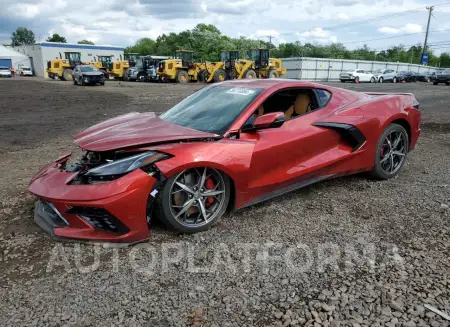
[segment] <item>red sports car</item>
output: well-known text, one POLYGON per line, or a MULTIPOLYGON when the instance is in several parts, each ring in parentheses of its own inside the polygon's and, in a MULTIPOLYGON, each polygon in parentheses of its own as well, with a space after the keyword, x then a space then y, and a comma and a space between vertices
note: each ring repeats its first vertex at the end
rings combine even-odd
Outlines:
POLYGON ((229 81, 206 87, 188 97, 160 116, 150 113, 129 113, 98 124, 75 136, 75 143, 85 150, 85 154, 74 164, 68 164, 70 153, 43 167, 30 182, 29 191, 37 197, 34 221, 56 239, 76 239, 132 243, 150 238, 149 225, 155 215, 168 226, 180 232, 198 232, 206 229, 221 218, 226 211, 245 207, 325 179, 366 171, 379 179, 388 179, 397 175, 403 168, 408 152, 413 149, 419 137, 421 116, 416 99, 410 94, 361 93, 324 85, 293 80, 268 79, 229 81))

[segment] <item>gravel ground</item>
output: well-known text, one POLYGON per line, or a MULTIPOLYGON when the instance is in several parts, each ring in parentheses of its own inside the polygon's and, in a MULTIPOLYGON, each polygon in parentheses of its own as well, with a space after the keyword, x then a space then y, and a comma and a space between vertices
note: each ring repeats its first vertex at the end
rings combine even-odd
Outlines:
POLYGON ((424 84, 336 84, 343 87, 365 91, 388 92, 413 92, 421 104, 424 130, 417 147, 409 156, 404 171, 395 179, 382 182, 368 180, 362 175, 326 181, 284 196, 228 215, 210 230, 193 235, 178 235, 158 225, 152 227, 153 236, 149 242, 128 248, 115 248, 74 243, 53 243, 32 221, 33 200, 25 190, 30 178, 39 167, 72 147, 71 135, 101 120, 130 111, 163 111, 201 86, 110 82, 104 87, 76 87, 66 82, 16 78, 0 81, 2 99, 0 129, 0 165, 3 169, 0 185, 0 315, 4 326, 318 326, 449 326, 450 322, 424 307, 428 304, 450 315, 450 120, 449 87, 424 84))

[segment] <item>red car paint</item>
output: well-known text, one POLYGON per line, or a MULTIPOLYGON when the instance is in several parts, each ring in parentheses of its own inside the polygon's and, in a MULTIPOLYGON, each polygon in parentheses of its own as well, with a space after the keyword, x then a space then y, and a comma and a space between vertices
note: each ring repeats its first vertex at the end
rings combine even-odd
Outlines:
MULTIPOLYGON (((75 142, 83 149, 93 151, 105 151, 121 149, 136 151, 156 150, 172 155, 169 159, 157 162, 156 165, 163 175, 168 178, 188 168, 207 166, 221 170, 229 176, 235 189, 235 208, 240 208, 265 199, 270 195, 279 193, 323 179, 370 170, 374 165, 376 144, 383 130, 394 121, 400 122, 409 128, 411 151, 414 147, 420 134, 420 112, 414 108, 415 100, 412 94, 375 94, 361 93, 313 83, 291 80, 267 79, 224 82, 223 85, 262 88, 266 89, 240 115, 221 139, 214 139, 217 135, 194 130, 169 123, 150 113, 140 114, 134 113, 118 117, 96 125, 75 136, 75 142), (265 100, 276 91, 289 88, 312 88, 326 90, 332 94, 330 101, 325 107, 287 121, 281 127, 264 129, 253 132, 240 132, 241 127, 265 100), (343 139, 339 131, 316 124, 343 124, 354 127, 365 137, 357 149, 343 139)), ((60 170, 61 159, 44 167, 30 182, 29 191, 38 197, 52 203, 70 224, 67 228, 54 228, 55 237, 122 242, 138 242, 150 237, 146 217, 146 202, 158 180, 138 169, 111 182, 95 185, 68 185, 77 173, 68 173, 60 170), (129 233, 119 236, 95 229, 77 216, 63 213, 71 206, 100 207, 106 209, 129 228, 129 233)))

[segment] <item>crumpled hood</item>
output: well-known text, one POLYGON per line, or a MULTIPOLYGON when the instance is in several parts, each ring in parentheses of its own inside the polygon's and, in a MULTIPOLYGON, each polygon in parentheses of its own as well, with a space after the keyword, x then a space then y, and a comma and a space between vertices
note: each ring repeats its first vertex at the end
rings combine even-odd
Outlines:
POLYGON ((83 149, 91 151, 109 151, 133 146, 157 144, 174 141, 190 139, 197 139, 217 137, 218 135, 210 133, 199 131, 174 124, 164 120, 155 115, 153 112, 145 113, 132 112, 128 114, 122 115, 105 121, 93 126, 74 136, 74 142, 83 149))

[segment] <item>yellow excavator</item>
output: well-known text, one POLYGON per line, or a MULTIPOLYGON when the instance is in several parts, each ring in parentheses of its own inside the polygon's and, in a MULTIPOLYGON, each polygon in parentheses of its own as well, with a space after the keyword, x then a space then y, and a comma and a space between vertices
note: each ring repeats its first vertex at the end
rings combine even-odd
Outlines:
POLYGON ((175 58, 161 61, 158 68, 158 73, 161 78, 165 80, 174 81, 178 83, 187 83, 190 81, 197 81, 200 71, 205 68, 202 64, 194 63, 193 58, 193 51, 183 50, 178 50, 175 55, 175 58))
POLYGON ((59 53, 60 57, 47 62, 47 67, 46 71, 49 78, 53 79, 57 78, 61 80, 72 80, 72 71, 75 66, 82 64, 81 59, 81 52, 64 52, 64 57, 63 59, 61 53, 59 53))
POLYGON ((126 53, 125 52, 124 57, 122 61, 122 56, 120 56, 120 60, 116 61, 111 64, 110 75, 114 77, 114 79, 120 79, 124 80, 126 76, 126 71, 130 68, 135 66, 139 55, 138 53, 126 53))

